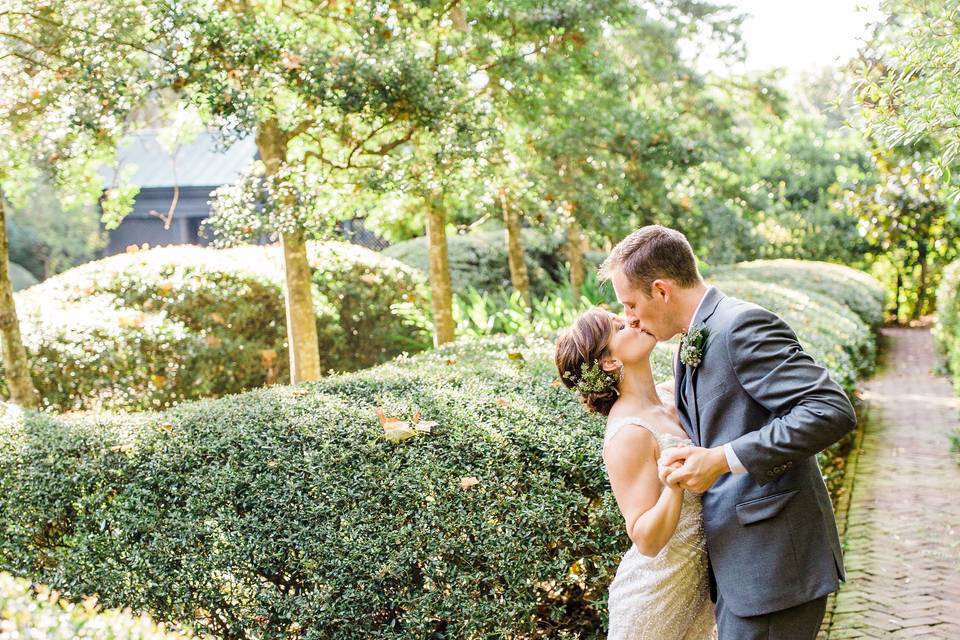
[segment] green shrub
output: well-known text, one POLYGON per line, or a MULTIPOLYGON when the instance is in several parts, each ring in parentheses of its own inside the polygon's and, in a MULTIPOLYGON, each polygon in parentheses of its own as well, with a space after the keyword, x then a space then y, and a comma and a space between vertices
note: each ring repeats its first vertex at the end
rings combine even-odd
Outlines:
POLYGON ((942 279, 937 291, 937 310, 936 323, 933 331, 940 358, 943 362, 948 373, 952 373, 955 386, 960 394, 960 262, 955 262, 944 269, 942 279))
POLYGON ((19 224, 13 220, 11 215, 7 215, 6 228, 8 244, 8 258, 11 263, 16 263, 38 280, 46 274, 46 266, 44 262, 44 256, 48 248, 35 230, 31 225, 19 224))
POLYGON ((761 260, 741 263, 728 267, 718 267, 709 272, 710 278, 722 278, 741 277, 754 281, 778 284, 806 293, 819 293, 844 304, 857 313, 868 326, 874 328, 882 324, 885 293, 883 285, 868 274, 846 266, 825 262, 779 259, 775 260, 761 260))
POLYGON ((25 289, 34 285, 38 282, 37 278, 31 273, 17 263, 9 262, 11 284, 14 291, 25 289))
MULTIPOLYGON (((44 580, 74 598, 96 591, 108 606, 125 605, 226 638, 270 638, 603 637, 606 589, 628 541, 600 459, 603 420, 588 414, 556 379, 552 339, 502 336, 462 341, 373 368, 294 387, 275 386, 217 400, 187 403, 158 414, 107 416, 8 413, 0 424, 0 568, 44 580), (396 444, 386 441, 376 410, 391 418, 435 422, 431 429, 396 444)), ((836 311, 812 301, 791 312, 804 341, 822 326, 797 319, 836 311)), ((671 377, 672 348, 660 344, 652 357, 657 380, 671 377)), ((835 490, 836 448, 820 457, 835 490)), ((749 291, 773 296, 786 290, 760 283, 749 291)), ((842 379, 833 359, 830 373, 842 379)))
MULTIPOLYGON (((1 407, 0 433, 0 569, 46 581, 73 599, 97 592, 106 606, 127 606, 225 638, 271 638, 603 637, 606 589, 628 541, 600 457, 604 421, 587 413, 556 379, 552 337, 500 336, 461 340, 440 349, 296 387, 275 386, 217 400, 186 403, 160 413, 56 416, 1 407), (385 440, 377 409, 386 417, 435 423, 431 429, 396 444, 385 440)), ((857 314, 820 294, 732 278, 715 282, 725 293, 761 304, 786 318, 807 350, 850 392, 858 374, 873 367, 873 335, 857 314)), ((818 457, 833 496, 841 486, 847 438, 818 457)), ((672 345, 659 345, 652 358, 657 381, 671 377, 672 345)))
MULTIPOLYGON (((216 400, 184 404, 162 413, 134 417, 32 414, 9 416, 0 427, 0 563, 3 569, 40 578, 74 598, 96 591, 107 606, 124 604, 163 619, 188 621, 221 637, 312 638, 534 636, 534 631, 584 633, 601 628, 606 586, 627 543, 599 456, 603 422, 586 414, 568 390, 554 384, 551 341, 499 338, 460 344, 366 370, 292 388, 277 386, 216 400), (432 431, 395 445, 385 440, 376 412, 379 406, 390 416, 437 421, 432 431), (464 489, 464 477, 480 481, 464 489)), ((656 361, 660 378, 669 373, 670 350, 660 349, 656 361)))
MULTIPOLYGON (((157 409, 190 399, 222 395, 289 379, 280 250, 276 247, 242 247, 218 250, 187 245, 119 255, 75 268, 17 295, 18 310, 35 382, 46 405, 61 410, 106 408, 132 410, 157 409)), ((406 350, 413 351, 428 345, 428 340, 390 308, 400 302, 423 306, 419 274, 399 263, 362 248, 319 242, 308 249, 315 283, 314 297, 322 367, 348 371, 386 360, 406 350)))
POLYGON ((161 640, 185 639, 193 636, 182 632, 169 631, 151 621, 145 616, 134 617, 127 611, 99 611, 95 599, 88 599, 82 603, 70 603, 60 599, 59 594, 43 586, 33 586, 26 581, 0 572, 0 638, 13 640, 32 638, 42 638, 48 640, 161 640))
POLYGON ((397 310, 398 305, 407 305, 426 310, 426 280, 423 275, 401 262, 356 245, 334 242, 308 244, 308 258, 313 269, 313 280, 317 291, 333 307, 342 336, 330 358, 329 366, 340 371, 356 370, 384 362, 404 352, 417 352, 431 346, 432 335, 424 331, 417 331, 397 310))
MULTIPOLYGON (((511 289, 511 282, 504 229, 476 231, 466 234, 448 235, 448 255, 453 289, 457 292, 465 292, 471 288, 484 292, 491 292, 511 289)), ((522 233, 532 296, 541 296, 557 284, 565 281, 566 250, 564 237, 559 234, 549 234, 533 229, 523 229, 522 233)), ((382 252, 427 274, 429 267, 429 255, 426 237, 419 237, 390 246, 382 252)), ((604 256, 597 252, 589 252, 584 256, 587 270, 595 269, 604 256)))

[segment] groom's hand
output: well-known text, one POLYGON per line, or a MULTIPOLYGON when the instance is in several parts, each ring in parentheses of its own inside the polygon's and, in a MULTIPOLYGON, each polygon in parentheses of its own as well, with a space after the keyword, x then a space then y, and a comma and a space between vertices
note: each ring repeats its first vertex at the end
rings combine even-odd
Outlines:
POLYGON ((668 467, 677 462, 682 462, 682 466, 667 476, 667 482, 671 484, 677 484, 687 490, 697 493, 702 493, 711 487, 722 474, 730 471, 726 456, 722 447, 706 448, 692 446, 672 447, 664 453, 661 462, 662 467, 668 467))
POLYGON ((676 462, 668 466, 658 465, 658 476, 662 484, 667 487, 672 487, 672 485, 668 483, 667 479, 670 474, 682 466, 682 462, 676 462))

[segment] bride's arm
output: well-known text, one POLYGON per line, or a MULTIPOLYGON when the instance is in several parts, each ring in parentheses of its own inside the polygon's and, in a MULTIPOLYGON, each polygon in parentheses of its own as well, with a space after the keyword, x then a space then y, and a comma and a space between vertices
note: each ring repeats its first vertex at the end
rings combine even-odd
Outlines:
POLYGON ((604 457, 613 492, 625 521, 627 533, 641 554, 648 556, 656 556, 674 534, 679 518, 682 504, 683 490, 678 487, 664 487, 659 478, 656 457, 656 442, 651 432, 637 425, 625 425, 605 447, 604 457))

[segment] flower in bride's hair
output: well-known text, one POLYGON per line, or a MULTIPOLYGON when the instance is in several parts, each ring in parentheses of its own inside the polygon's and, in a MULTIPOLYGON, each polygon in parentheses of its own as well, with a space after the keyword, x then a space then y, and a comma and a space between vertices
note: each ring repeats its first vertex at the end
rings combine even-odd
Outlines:
POLYGON ((619 395, 617 384, 619 381, 619 374, 604 371, 600 365, 599 360, 594 360, 592 364, 582 363, 580 376, 576 378, 568 371, 563 374, 564 378, 573 382, 575 390, 582 394, 601 393, 612 390, 619 395))

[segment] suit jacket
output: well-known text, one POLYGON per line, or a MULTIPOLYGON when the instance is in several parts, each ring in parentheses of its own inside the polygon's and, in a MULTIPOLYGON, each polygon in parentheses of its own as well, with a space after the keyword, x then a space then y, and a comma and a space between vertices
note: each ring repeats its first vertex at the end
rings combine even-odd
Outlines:
POLYGON ((697 446, 714 447, 730 443, 748 474, 724 474, 703 496, 704 527, 713 580, 730 611, 742 617, 766 614, 814 600, 836 590, 844 576, 840 542, 830 499, 815 455, 856 427, 856 414, 845 393, 800 345, 793 330, 778 316, 760 306, 727 296, 714 287, 708 291, 691 326, 705 324, 708 330, 700 365, 694 368, 678 363, 675 395, 682 426, 697 446))

